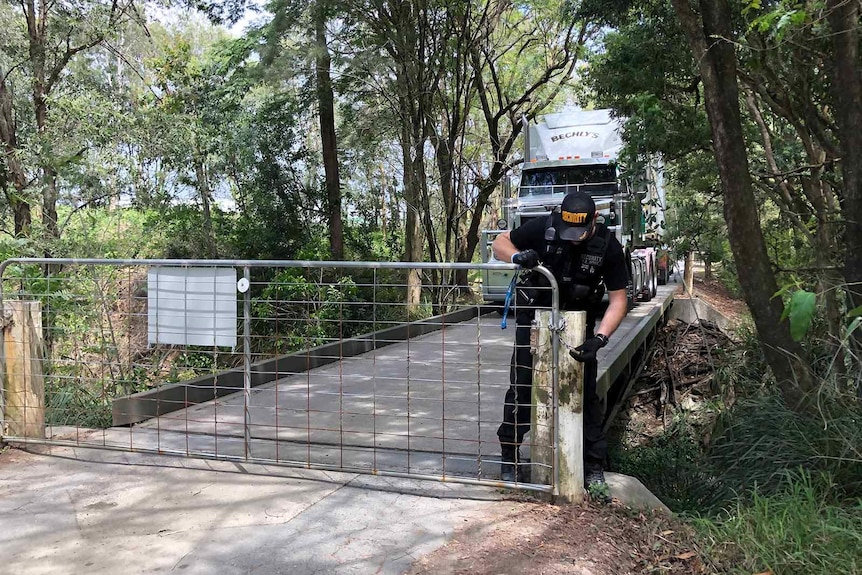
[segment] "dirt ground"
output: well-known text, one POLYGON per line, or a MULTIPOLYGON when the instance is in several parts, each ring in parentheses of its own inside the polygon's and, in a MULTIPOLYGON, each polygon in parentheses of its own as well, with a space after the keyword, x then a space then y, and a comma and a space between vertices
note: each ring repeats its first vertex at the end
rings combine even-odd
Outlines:
POLYGON ((408 575, 514 575, 519 574, 542 575, 616 575, 649 573, 678 574, 710 573, 700 552, 693 544, 689 528, 661 513, 648 514, 636 513, 615 503, 608 506, 590 503, 560 506, 524 499, 512 502, 509 508, 479 525, 465 525, 446 546, 419 560, 408 575))
MULTIPOLYGON (((738 323, 745 317, 749 315, 749 311, 745 302, 740 299, 735 297, 718 281, 714 279, 707 281, 695 273, 693 290, 695 298, 701 298, 711 305, 726 317, 734 323, 738 323)), ((683 287, 680 282, 676 297, 689 297, 683 294, 683 287)))

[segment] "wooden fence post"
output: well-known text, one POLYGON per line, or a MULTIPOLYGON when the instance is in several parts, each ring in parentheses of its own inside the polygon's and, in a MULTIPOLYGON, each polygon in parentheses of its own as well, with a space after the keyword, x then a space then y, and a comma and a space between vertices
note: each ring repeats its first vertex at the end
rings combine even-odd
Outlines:
MULTIPOLYGON (((569 356, 567 347, 561 343, 559 351, 559 374, 557 386, 558 412, 557 416, 558 432, 559 498, 572 503, 582 502, 584 495, 583 472, 583 389, 584 365, 569 356)), ((539 310, 536 314, 536 351, 533 364, 533 404, 531 460, 534 464, 532 482, 549 484, 554 463, 554 429, 552 396, 550 392, 552 384, 552 334, 549 328, 551 311, 539 310)), ((575 347, 583 343, 585 336, 586 312, 563 312, 564 331, 559 334, 569 346, 575 347)))
POLYGON ((2 436, 9 437, 45 438, 45 397, 43 368, 42 315, 40 302, 12 300, 3 302, 2 316, 3 330, 3 343, 2 382, 4 403, 3 408, 3 423, 2 436))

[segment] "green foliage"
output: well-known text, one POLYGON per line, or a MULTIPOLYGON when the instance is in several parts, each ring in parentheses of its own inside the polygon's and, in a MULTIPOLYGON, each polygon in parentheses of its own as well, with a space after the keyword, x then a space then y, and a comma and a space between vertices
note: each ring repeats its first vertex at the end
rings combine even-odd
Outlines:
POLYGON ((782 316, 782 320, 789 318, 791 335, 795 341, 801 341, 809 330, 816 310, 816 294, 803 290, 796 290, 790 297, 789 305, 786 306, 782 316))
POLYGON ((696 429, 683 419, 676 419, 666 432, 647 444, 634 447, 613 447, 611 451, 611 460, 615 470, 638 478, 660 499, 673 510, 677 512, 695 512, 714 502, 713 480, 707 467, 703 467, 701 450, 696 429))
POLYGON ((721 266, 717 272, 718 279, 725 288, 735 297, 741 299, 744 295, 741 286, 739 282, 739 278, 735 261, 732 257, 726 257, 722 259, 721 266))
POLYGON ((777 575, 802 573, 820 575, 857 573, 862 565, 862 449, 862 405, 854 394, 841 393, 833 381, 823 381, 815 410, 795 411, 769 385, 765 367, 755 339, 749 334, 747 343, 722 359, 715 378, 724 388, 733 387, 738 397, 733 404, 720 410, 715 423, 706 428, 693 425, 690 419, 676 417, 665 433, 648 444, 613 452, 613 461, 620 471, 637 476, 672 509, 683 513, 698 527, 704 548, 719 571, 749 575, 768 571, 777 575))
POLYGON ((161 214, 154 210, 145 210, 126 208, 94 207, 73 212, 63 205, 59 211, 60 216, 65 222, 63 235, 54 253, 59 257, 128 259, 133 258, 154 258, 163 257, 169 243, 175 237, 166 233, 166 223, 161 214))
POLYGON ((666 2, 649 1, 635 7, 617 6, 618 16, 611 22, 615 29, 602 38, 603 49, 592 53, 585 80, 598 107, 611 107, 624 120, 627 165, 646 155, 660 153, 666 161, 674 161, 699 150, 709 150, 710 131, 705 112, 699 104, 699 85, 689 48, 670 4, 666 2))
POLYGON ((592 500, 601 503, 611 502, 610 486, 606 483, 600 482, 592 482, 587 487, 587 492, 592 500))
POLYGON ((93 392, 90 384, 71 378, 57 379, 49 376, 46 380, 46 425, 55 426, 75 426, 87 428, 106 428, 112 425, 112 408, 110 398, 93 392))
POLYGON ((770 494, 777 490, 785 473, 800 468, 829 475, 836 485, 830 490, 834 499, 862 496, 862 427, 858 423, 862 417, 862 405, 852 396, 824 387, 817 411, 799 413, 792 410, 774 393, 743 398, 729 411, 718 420, 715 437, 707 455, 714 469, 720 472, 721 483, 736 492, 745 493, 756 486, 761 494, 770 494))
POLYGON ((11 258, 22 257, 38 257, 37 247, 32 240, 25 238, 16 238, 8 236, 0 236, 0 261, 4 261, 11 258))
MULTIPOLYGON (((183 259, 206 258, 206 246, 208 239, 203 222, 203 216, 200 210, 193 206, 187 205, 179 205, 168 208, 161 212, 157 226, 158 236, 162 241, 159 257, 183 259)), ((236 217, 234 214, 226 213, 214 207, 211 213, 213 234, 216 241, 216 249, 218 254, 224 254, 227 258, 234 249, 230 242, 236 217)))
POLYGON ((259 320, 254 333, 268 334, 268 337, 275 338, 275 349, 281 353, 322 345, 345 335, 345 322, 349 327, 356 306, 350 305, 357 302, 357 287, 352 278, 342 277, 333 283, 321 284, 310 280, 297 271, 284 270, 277 273, 252 303, 254 317, 259 320))
POLYGON ((226 366, 221 366, 217 360, 217 353, 210 349, 202 348, 198 351, 192 347, 185 350, 181 353, 171 362, 169 371, 165 377, 165 382, 172 383, 186 381, 205 375, 216 373, 226 366))
POLYGON ((755 490, 750 501, 740 501, 721 516, 713 519, 703 518, 695 521, 708 543, 709 553, 730 573, 747 574, 767 571, 776 575, 852 575, 862 571, 862 507, 858 502, 848 506, 837 506, 828 495, 834 486, 829 475, 813 474, 803 469, 782 474, 778 488, 770 494, 763 494, 755 490))

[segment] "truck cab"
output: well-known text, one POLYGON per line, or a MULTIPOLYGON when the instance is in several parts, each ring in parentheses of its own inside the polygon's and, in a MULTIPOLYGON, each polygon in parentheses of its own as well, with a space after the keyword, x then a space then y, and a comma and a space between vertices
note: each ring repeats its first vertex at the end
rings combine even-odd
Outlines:
MULTIPOLYGON (((660 202, 649 202, 649 205, 660 205, 660 215, 663 222, 664 190, 659 171, 637 179, 640 182, 654 182, 645 186, 646 194, 632 189, 631 180, 621 173, 617 158, 622 147, 621 126, 618 120, 612 117, 609 110, 594 110, 552 114, 542 117, 538 122, 525 126, 524 160, 516 193, 504 202, 505 217, 498 222, 498 230, 483 230, 481 245, 482 262, 496 262, 490 245, 498 235, 521 225, 530 219, 547 216, 559 208, 565 195, 573 191, 587 192, 593 197, 602 223, 609 227, 627 250, 631 284, 631 299, 648 299, 655 294, 655 254, 653 248, 644 244, 643 232, 623 221, 625 212, 637 212, 633 220, 643 220, 643 200, 650 191, 661 196, 660 202)), ((486 270, 483 274, 482 296, 489 302, 503 303, 513 272, 506 270, 486 270)))

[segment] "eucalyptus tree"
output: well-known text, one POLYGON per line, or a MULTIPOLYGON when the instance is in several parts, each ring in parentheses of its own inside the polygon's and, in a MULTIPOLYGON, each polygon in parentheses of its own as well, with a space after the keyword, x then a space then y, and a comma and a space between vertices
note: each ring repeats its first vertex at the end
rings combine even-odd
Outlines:
MULTIPOLYGON (((399 2, 373 2, 369 9, 356 9, 366 16, 357 22, 371 34, 353 61, 357 73, 365 69, 364 77, 372 77, 388 108, 381 115, 397 118, 396 128, 401 149, 402 186, 407 207, 405 242, 405 260, 416 261, 423 259, 423 242, 431 261, 452 261, 456 256, 456 244, 460 245, 465 209, 462 199, 465 188, 463 142, 475 96, 474 72, 469 57, 469 47, 483 41, 482 24, 488 16, 487 5, 471 2, 399 2), (375 51, 380 57, 370 58, 375 51)), ((449 285, 467 283, 449 273, 433 271, 431 281, 434 301, 441 305, 448 296, 449 285)), ((413 271, 409 277, 411 301, 419 302, 419 274, 413 271)))
MULTIPOLYGON (((845 340, 845 323, 858 299, 860 233, 858 183, 854 180, 860 156, 853 148, 862 127, 860 108, 858 40, 859 10, 857 2, 827 3, 755 2, 737 13, 729 2, 699 3, 695 11, 689 3, 674 0, 673 4, 699 66, 704 85, 705 102, 713 130, 717 163, 723 174, 727 217, 733 243, 737 226, 733 218, 753 224, 749 186, 771 191, 772 197, 799 236, 808 243, 813 266, 789 271, 806 285, 815 282, 826 306, 832 346, 838 360, 834 364, 841 374, 846 366, 841 342, 845 340), (740 112, 738 84, 744 86, 744 106, 756 128, 760 149, 745 156, 738 147, 746 138, 740 112), (844 289, 850 296, 845 305, 837 295, 844 289), (731 22, 741 19, 745 27, 731 28, 731 22), (843 278, 837 273, 843 258, 843 278), (853 49, 843 44, 850 37, 853 49), (844 185, 834 174, 840 171, 844 185)), ((769 328, 782 308, 767 291, 775 286, 764 273, 769 263, 757 257, 761 267, 739 277, 752 305, 772 303, 772 307, 760 319, 758 329, 771 365, 790 404, 804 402, 801 396, 815 387, 807 373, 808 359, 796 342, 805 333, 791 322, 789 335, 782 324, 779 329, 769 328), (763 282, 745 287, 745 282, 763 282)), ((741 270, 758 243, 755 235, 735 242, 734 249, 741 270)), ((799 300, 800 291, 790 301, 791 321, 796 314, 799 300)), ((851 368, 851 380, 858 373, 851 368)))
POLYGON ((218 37, 215 29, 207 25, 196 31, 191 27, 176 33, 169 32, 162 36, 158 56, 149 61, 156 92, 153 98, 148 98, 164 136, 160 147, 164 159, 176 177, 178 187, 189 186, 195 190, 201 205, 206 257, 213 258, 218 256, 212 221, 213 193, 221 178, 215 171, 219 149, 225 126, 220 104, 216 99, 222 79, 216 64, 210 60, 207 50, 218 37))
POLYGON ((261 62, 266 40, 261 29, 250 30, 242 38, 228 39, 213 27, 189 23, 182 28, 159 34, 159 53, 148 62, 154 91, 140 100, 144 130, 138 149, 161 165, 166 198, 174 199, 186 190, 193 189, 201 208, 199 218, 204 251, 211 256, 230 254, 245 258, 298 259, 307 251, 321 219, 322 209, 317 177, 319 165, 307 147, 307 135, 312 124, 301 88, 294 79, 274 74, 271 66, 261 62), (214 193, 231 196, 236 208, 227 216, 214 208, 214 193), (219 221, 227 219, 233 224, 219 234, 214 233, 219 221))
MULTIPOLYGON (((423 242, 427 241, 429 256, 433 262, 440 259, 430 202, 426 145, 429 140, 431 124, 428 119, 435 116, 435 90, 445 72, 446 45, 450 35, 456 33, 447 14, 446 0, 354 0, 346 4, 350 18, 356 25, 356 33, 351 48, 350 73, 359 92, 371 95, 386 107, 376 113, 383 119, 392 119, 393 139, 400 144, 401 187, 406 208, 404 223, 404 261, 419 261, 423 260, 423 242)), ((411 313, 420 304, 422 279, 419 269, 410 269, 407 274, 406 305, 411 313)))
POLYGON ((277 61, 294 63, 293 70, 283 65, 276 68, 281 72, 304 77, 313 92, 317 111, 320 145, 324 173, 326 206, 330 256, 334 260, 344 259, 342 182, 336 126, 336 98, 333 90, 332 71, 332 57, 330 49, 330 24, 336 28, 344 26, 344 22, 337 18, 344 12, 340 4, 331 0, 315 0, 311 2, 301 2, 294 0, 277 0, 269 6, 274 18, 265 28, 264 32, 267 38, 267 47, 264 53, 264 61, 271 66, 277 61))
MULTIPOLYGON (((449 260, 470 261, 474 255, 489 198, 514 165, 515 144, 522 130, 521 116, 533 117, 551 104, 571 79, 579 50, 587 35, 587 26, 577 24, 567 6, 558 2, 544 3, 474 2, 373 0, 356 2, 351 13, 360 31, 351 63, 358 84, 368 92, 376 91, 397 121, 396 133, 402 149, 402 182, 407 209, 405 260, 421 259, 421 232, 431 261, 449 260)), ((411 280, 414 297, 418 298, 418 275, 411 280)), ((454 284, 466 285, 466 274, 459 274, 454 284)), ((434 278, 434 285, 450 285, 449 280, 434 278)))
POLYGON ((486 145, 480 162, 473 166, 473 184, 476 190, 472 213, 464 244, 458 255, 459 261, 470 261, 478 244, 480 225, 491 195, 519 161, 515 145, 522 133, 525 121, 530 121, 560 102, 562 95, 569 95, 575 69, 586 42, 595 30, 592 18, 580 18, 576 3, 555 1, 528 3, 489 2, 485 5, 488 16, 482 23, 485 33, 480 38, 484 41, 474 43, 468 47, 478 102, 476 114, 480 128, 475 133, 486 145))
POLYGON ((769 194, 781 211, 782 217, 807 247, 808 257, 800 260, 780 262, 785 280, 807 287, 813 285, 825 304, 831 347, 840 355, 844 329, 842 293, 850 280, 842 277, 842 262, 846 256, 853 257, 845 248, 842 226, 845 193, 835 170, 842 165, 830 91, 830 34, 822 10, 826 7, 813 2, 802 8, 795 3, 765 2, 744 11, 746 27, 742 30, 738 49, 739 75, 744 94, 744 107, 756 129, 750 139, 759 142, 758 154, 751 156, 755 186, 769 194))
POLYGON ((3 150, 0 184, 14 215, 16 235, 28 235, 32 219, 31 208, 37 196, 41 196, 41 214, 46 240, 56 239, 59 234, 57 217, 58 173, 71 158, 55 153, 52 127, 63 123, 52 121, 51 101, 56 89, 65 82, 67 66, 74 58, 101 44, 129 23, 141 24, 142 18, 132 0, 104 2, 97 0, 79 2, 28 0, 17 3, 3 3, 1 16, 6 24, 0 59, 0 134, 3 150))
POLYGON ((838 359, 832 367, 846 366, 840 349, 849 321, 853 319, 852 303, 842 303, 841 290, 855 284, 847 267, 844 243, 852 244, 852 226, 845 226, 848 193, 838 176, 842 169, 840 131, 831 87, 835 68, 834 35, 827 24, 828 8, 824 3, 765 2, 735 3, 652 0, 639 2, 621 0, 610 3, 631 25, 622 29, 597 61, 610 58, 595 70, 595 83, 609 95, 629 81, 630 86, 615 97, 622 113, 636 118, 643 130, 633 130, 626 136, 671 155, 709 152, 714 158, 714 168, 720 177, 725 218, 741 288, 753 313, 763 350, 788 404, 805 405, 805 395, 815 388, 806 348, 799 343, 805 331, 795 319, 812 312, 802 312, 795 294, 786 304, 776 294, 789 294, 799 287, 815 285, 825 305, 831 345, 838 359), (637 26, 646 24, 648 30, 639 35, 637 26), (627 48, 614 52, 613 41, 627 48))

